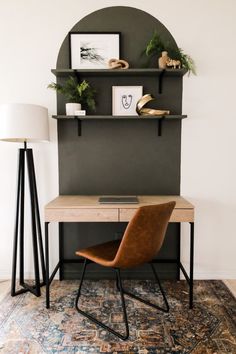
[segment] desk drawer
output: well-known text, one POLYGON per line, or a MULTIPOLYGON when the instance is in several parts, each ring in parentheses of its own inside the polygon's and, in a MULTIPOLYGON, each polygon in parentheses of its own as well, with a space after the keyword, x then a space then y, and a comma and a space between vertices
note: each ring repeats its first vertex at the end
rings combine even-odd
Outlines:
POLYGON ((86 208, 82 209, 77 208, 73 209, 61 209, 45 209, 45 221, 51 222, 55 221, 56 222, 118 222, 118 209, 100 209, 96 208, 92 209, 91 208, 87 209, 86 208))
MULTIPOLYGON (((194 222, 194 209, 174 209, 170 219, 170 222, 194 222)), ((122 222, 127 222, 131 220, 137 209, 130 209, 121 208, 120 210, 119 217, 119 221, 122 222)))
POLYGON ((138 209, 122 208, 120 209, 119 210, 119 221, 122 222, 126 222, 130 221, 133 216, 137 210, 138 209))

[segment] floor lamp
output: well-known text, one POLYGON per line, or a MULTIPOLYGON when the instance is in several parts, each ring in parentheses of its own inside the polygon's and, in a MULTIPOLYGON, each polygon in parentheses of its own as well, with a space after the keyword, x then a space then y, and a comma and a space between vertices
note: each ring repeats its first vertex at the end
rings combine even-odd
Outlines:
POLYGON ((45 284, 45 265, 42 238, 39 207, 33 156, 33 151, 26 146, 28 142, 49 141, 48 110, 44 107, 32 104, 4 104, 0 106, 0 140, 12 142, 21 142, 25 145, 19 149, 19 158, 18 173, 17 192, 16 215, 14 236, 13 249, 12 275, 11 290, 11 295, 14 296, 29 291, 36 296, 41 296, 40 287, 45 284), (25 186, 26 172, 28 172, 29 190, 30 198, 32 237, 32 242, 35 280, 32 285, 25 282, 24 273, 24 244, 25 212, 25 186), (19 290, 16 290, 16 282, 17 260, 19 256, 19 283, 21 287, 19 290), (42 282, 40 282, 40 263, 42 274, 42 282))

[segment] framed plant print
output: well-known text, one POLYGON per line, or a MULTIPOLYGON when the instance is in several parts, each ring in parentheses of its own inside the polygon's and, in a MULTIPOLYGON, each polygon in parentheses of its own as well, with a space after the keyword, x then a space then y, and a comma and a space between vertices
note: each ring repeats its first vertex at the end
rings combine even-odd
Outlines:
POLYGON ((129 116, 129 115, 133 116, 138 115, 136 111, 136 105, 139 99, 142 97, 143 93, 143 87, 141 86, 113 86, 112 89, 112 115, 117 116, 129 116))
POLYGON ((108 61, 113 58, 120 59, 120 32, 113 32, 115 33, 107 32, 69 32, 70 56, 70 69, 103 69, 108 68, 108 61))

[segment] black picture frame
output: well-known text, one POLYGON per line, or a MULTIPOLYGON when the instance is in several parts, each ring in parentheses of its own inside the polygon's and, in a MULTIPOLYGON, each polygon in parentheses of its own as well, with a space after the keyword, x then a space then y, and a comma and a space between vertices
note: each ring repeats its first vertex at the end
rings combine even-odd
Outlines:
POLYGON ((121 32, 69 32, 69 59, 70 69, 108 69, 108 61, 113 58, 120 59, 121 45, 121 32))

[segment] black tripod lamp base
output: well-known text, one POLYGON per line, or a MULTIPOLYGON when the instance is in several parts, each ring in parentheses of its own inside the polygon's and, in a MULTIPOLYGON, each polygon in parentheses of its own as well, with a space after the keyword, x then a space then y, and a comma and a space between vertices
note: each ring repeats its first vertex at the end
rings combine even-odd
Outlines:
POLYGON ((17 195, 16 216, 14 237, 13 250, 12 278, 11 287, 11 295, 15 296, 29 291, 36 296, 41 296, 41 286, 45 285, 46 274, 44 257, 39 209, 36 182, 32 148, 28 149, 24 143, 24 149, 19 149, 19 163, 18 174, 17 195), (25 179, 26 163, 27 165, 29 186, 30 198, 31 220, 32 246, 33 250, 34 272, 34 279, 31 285, 25 282, 24 275, 24 223, 25 201, 25 179), (16 291, 16 282, 17 260, 19 256, 19 284, 22 288, 16 291), (39 256, 40 258, 42 278, 42 282, 40 282, 39 261, 39 256), (19 244, 19 250, 17 249, 19 244))

